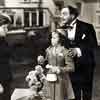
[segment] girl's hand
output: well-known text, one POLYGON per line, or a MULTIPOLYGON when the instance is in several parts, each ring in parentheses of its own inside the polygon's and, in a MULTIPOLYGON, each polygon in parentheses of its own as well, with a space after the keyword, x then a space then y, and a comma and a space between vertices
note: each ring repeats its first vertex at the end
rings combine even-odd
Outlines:
POLYGON ((61 73, 59 72, 61 72, 59 67, 57 67, 57 69, 56 73, 59 74, 61 73))
POLYGON ((47 64, 46 67, 48 69, 52 68, 52 65, 47 64))
POLYGON ((55 73, 59 74, 60 72, 60 70, 58 66, 55 66, 51 68, 51 70, 54 74, 55 73))
POLYGON ((53 73, 56 73, 57 70, 56 67, 52 67, 51 70, 53 73))

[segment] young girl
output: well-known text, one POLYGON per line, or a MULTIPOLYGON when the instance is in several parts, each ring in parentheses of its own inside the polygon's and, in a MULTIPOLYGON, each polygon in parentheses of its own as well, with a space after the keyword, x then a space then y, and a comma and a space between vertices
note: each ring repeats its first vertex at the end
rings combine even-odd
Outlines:
POLYGON ((46 58, 48 62, 48 65, 47 63, 46 68, 48 68, 47 76, 46 80, 47 78, 48 90, 48 95, 50 100, 65 100, 63 99, 67 98, 67 100, 74 99, 74 95, 71 83, 69 76, 69 72, 73 72, 74 70, 74 66, 73 57, 72 59, 69 55, 68 57, 68 49, 67 49, 63 46, 65 39, 64 35, 63 35, 56 30, 55 32, 52 32, 51 37, 51 46, 48 47, 46 51, 46 58))

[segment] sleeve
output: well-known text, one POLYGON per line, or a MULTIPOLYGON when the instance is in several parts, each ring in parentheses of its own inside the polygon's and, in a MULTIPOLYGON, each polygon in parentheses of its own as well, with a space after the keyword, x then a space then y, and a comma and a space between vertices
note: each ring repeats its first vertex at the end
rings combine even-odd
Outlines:
POLYGON ((68 52, 66 48, 64 51, 65 64, 65 66, 60 68, 61 72, 73 72, 75 69, 74 62, 72 57, 68 56, 68 52))
POLYGON ((46 52, 45 61, 48 62, 48 59, 50 47, 47 48, 45 54, 46 52))
POLYGON ((48 49, 47 47, 45 54, 46 52, 45 56, 46 54, 45 58, 44 67, 45 65, 44 73, 47 74, 48 70, 46 67, 46 66, 48 63, 48 49))
POLYGON ((82 39, 78 39, 81 40, 75 45, 79 48, 80 48, 82 56, 80 57, 75 58, 75 62, 77 62, 83 64, 89 64, 93 67, 91 67, 92 69, 95 65, 96 64, 94 55, 95 53, 95 49, 97 48, 97 44, 96 33, 94 29, 93 25, 89 24, 89 25, 84 26, 86 25, 84 25, 83 33, 85 34, 85 38, 84 39, 80 38, 82 39), (88 59, 87 60, 87 61, 84 60, 88 59))
POLYGON ((45 54, 46 52, 45 61, 48 61, 48 49, 47 47, 45 54))
POLYGON ((88 30, 89 32, 88 31, 89 35, 89 38, 90 42, 89 43, 91 48, 96 48, 97 46, 97 42, 96 33, 94 29, 93 25, 90 25, 90 29, 88 30))

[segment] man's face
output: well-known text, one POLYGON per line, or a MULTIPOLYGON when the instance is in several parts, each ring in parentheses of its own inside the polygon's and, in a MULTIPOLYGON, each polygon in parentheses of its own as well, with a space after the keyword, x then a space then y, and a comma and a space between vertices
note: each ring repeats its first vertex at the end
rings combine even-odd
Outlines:
POLYGON ((70 12, 68 8, 63 8, 61 11, 61 17, 60 15, 61 19, 61 24, 66 24, 64 23, 69 24, 70 24, 72 20, 72 14, 71 16, 70 12))

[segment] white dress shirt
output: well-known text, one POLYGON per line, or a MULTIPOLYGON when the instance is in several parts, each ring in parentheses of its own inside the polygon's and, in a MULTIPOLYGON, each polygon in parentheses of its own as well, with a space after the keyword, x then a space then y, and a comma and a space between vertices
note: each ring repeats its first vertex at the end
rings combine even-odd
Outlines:
MULTIPOLYGON (((68 39, 70 40, 74 40, 75 39, 76 27, 76 23, 77 25, 76 20, 76 19, 69 25, 72 26, 72 29, 67 29, 68 35, 68 39)), ((78 57, 82 56, 81 49, 77 47, 75 48, 77 52, 77 55, 78 57)))
POLYGON ((76 26, 76 22, 75 24, 76 20, 75 20, 69 25, 73 27, 72 29, 67 29, 68 35, 68 37, 70 40, 74 40, 75 38, 76 26))

